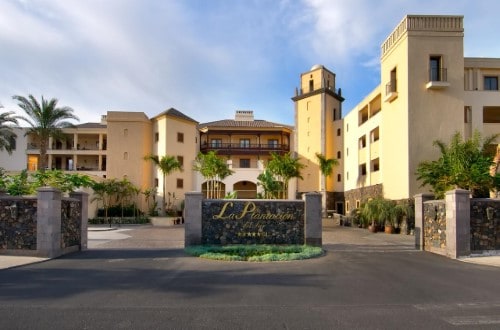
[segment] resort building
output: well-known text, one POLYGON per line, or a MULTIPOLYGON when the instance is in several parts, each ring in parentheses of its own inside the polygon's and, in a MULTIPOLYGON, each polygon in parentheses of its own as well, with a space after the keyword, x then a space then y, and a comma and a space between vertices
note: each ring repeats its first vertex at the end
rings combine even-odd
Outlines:
MULTIPOLYGON (((324 210, 344 214, 357 207, 369 198, 379 196, 395 200, 405 200, 430 189, 418 183, 415 172, 422 161, 438 159, 440 151, 432 143, 438 139, 447 143, 456 131, 468 139, 476 130, 484 136, 500 133, 500 58, 464 58, 464 32, 462 16, 407 15, 381 44, 380 69, 380 84, 343 117, 343 98, 334 73, 322 65, 316 65, 301 75, 299 85, 293 97, 296 127, 255 119, 252 111, 237 111, 234 118, 200 124, 177 110, 170 109, 152 118, 141 112, 108 112, 99 123, 87 123, 63 130, 66 139, 49 141, 48 167, 89 174, 97 178, 126 178, 142 190, 154 187, 158 188, 158 197, 162 198, 163 174, 153 163, 144 159, 147 155, 174 156, 183 164, 183 170, 167 176, 167 192, 177 208, 188 191, 207 191, 207 181, 192 168, 197 154, 215 151, 235 173, 220 182, 224 194, 235 193, 238 198, 256 198, 261 191, 257 177, 262 173, 273 152, 280 154, 291 152, 306 166, 301 172, 303 179, 290 182, 288 197, 292 199, 311 191, 322 192, 324 210), (329 176, 322 175, 317 155, 340 162, 329 176)), ((37 170, 39 162, 39 143, 29 135, 25 137, 26 128, 16 129, 17 138, 12 156, 1 151, 0 166, 8 171, 37 170)))
MULTIPOLYGON (((49 169, 56 169, 75 172, 88 175, 95 180, 111 179, 128 180, 143 191, 149 188, 157 188, 158 198, 162 198, 163 175, 153 162, 143 159, 150 154, 160 157, 167 155, 176 156, 183 166, 184 170, 173 173, 167 177, 167 190, 175 207, 179 207, 185 192, 194 190, 194 175, 191 168, 199 148, 198 139, 197 122, 175 109, 170 109, 150 119, 142 112, 132 112, 110 111, 101 117, 101 123, 87 123, 75 125, 75 127, 62 129, 64 139, 58 140, 50 138, 47 152, 49 169)), ((24 169, 31 171, 37 171, 40 157, 39 142, 31 135, 25 135, 29 128, 15 128, 16 137, 13 153, 9 156, 6 151, 1 151, 0 166, 9 172, 18 172, 24 169)), ((97 206, 91 204, 89 210, 90 217, 94 215, 97 206)), ((146 211, 145 201, 141 199, 140 207, 146 211)))
MULTIPOLYGON (((222 187, 222 197, 228 193, 236 193, 237 198, 257 198, 257 193, 263 191, 257 184, 257 177, 264 171, 266 163, 271 159, 271 154, 276 153, 282 155, 293 150, 293 127, 277 123, 254 119, 253 111, 244 111, 240 110, 235 112, 235 118, 199 124, 198 126, 200 138, 200 152, 205 153, 213 151, 220 157, 226 160, 228 166, 234 173, 219 183, 222 187)), ((206 193, 207 183, 199 173, 195 187, 206 193)), ((292 182, 289 186, 288 193, 288 198, 295 198, 296 185, 292 182)))
MULTIPOLYGON (((464 58, 463 45, 464 32, 462 16, 435 16, 407 15, 381 45, 381 83, 370 93, 336 125, 331 124, 331 119, 322 114, 339 108, 334 105, 326 106, 328 98, 340 101, 340 93, 325 92, 325 79, 321 78, 321 84, 310 83, 309 93, 299 93, 293 99, 295 103, 298 135, 297 142, 299 154, 306 157, 310 163, 315 163, 314 152, 336 155, 327 151, 342 148, 337 158, 343 163, 342 173, 336 174, 340 180, 335 188, 337 192, 344 192, 345 208, 339 208, 340 201, 336 201, 336 209, 339 213, 348 212, 369 198, 379 195, 396 200, 412 198, 415 194, 429 191, 429 187, 422 187, 415 174, 418 165, 423 161, 438 159, 439 151, 432 143, 438 139, 447 143, 455 132, 459 132, 467 139, 477 129, 483 137, 500 132, 500 92, 498 88, 498 81, 500 74, 500 59, 464 58), (326 138, 326 147, 321 143, 315 144, 302 137, 312 134, 311 129, 305 128, 309 119, 307 113, 311 112, 322 115, 325 123, 315 124, 322 132, 315 135, 314 140, 322 142, 322 136, 335 138, 326 138), (323 103, 313 101, 319 97, 323 103)), ((301 91, 308 79, 314 81, 316 76, 331 77, 333 73, 321 66, 316 66, 301 76, 301 91)), ((318 188, 307 186, 306 190, 318 188)))

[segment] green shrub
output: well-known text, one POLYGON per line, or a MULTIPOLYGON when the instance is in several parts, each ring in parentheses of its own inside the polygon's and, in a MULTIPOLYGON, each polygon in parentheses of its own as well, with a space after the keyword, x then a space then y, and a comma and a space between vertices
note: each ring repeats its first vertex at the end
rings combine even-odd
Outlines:
POLYGON ((140 216, 136 218, 134 217, 126 217, 122 218, 118 217, 108 217, 108 218, 107 222, 104 217, 98 217, 90 219, 89 217, 88 222, 88 223, 92 225, 97 225, 104 224, 108 225, 113 224, 119 224, 123 225, 128 224, 146 224, 150 223, 150 219, 148 217, 140 216))
POLYGON ((195 256, 208 259, 227 261, 245 261, 262 262, 299 260, 317 257, 323 255, 323 250, 319 247, 315 247, 304 245, 238 245, 216 246, 209 246, 199 245, 185 248, 186 253, 195 256))

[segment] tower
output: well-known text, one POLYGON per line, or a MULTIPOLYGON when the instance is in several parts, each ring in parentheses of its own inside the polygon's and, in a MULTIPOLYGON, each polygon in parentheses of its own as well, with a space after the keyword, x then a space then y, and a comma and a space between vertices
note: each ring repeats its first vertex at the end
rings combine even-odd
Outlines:
POLYGON ((327 69, 322 65, 314 65, 310 71, 301 74, 300 81, 300 87, 296 89, 296 94, 292 99, 295 105, 295 116, 296 142, 295 149, 302 162, 306 167, 301 172, 303 179, 297 181, 297 192, 302 193, 314 191, 323 192, 323 207, 327 210, 337 209, 343 205, 340 196, 335 197, 335 192, 342 192, 343 188, 341 175, 342 171, 342 118, 342 101, 341 90, 336 88, 335 81, 335 74, 327 69), (316 153, 324 155, 328 159, 333 158, 338 159, 339 163, 328 177, 322 175, 316 153))

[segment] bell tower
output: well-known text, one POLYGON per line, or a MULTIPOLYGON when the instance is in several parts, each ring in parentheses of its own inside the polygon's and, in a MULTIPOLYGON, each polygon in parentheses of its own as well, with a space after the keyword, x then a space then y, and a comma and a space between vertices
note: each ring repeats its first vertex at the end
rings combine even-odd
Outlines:
POLYGON ((296 90, 293 98, 295 109, 295 128, 296 132, 295 149, 303 164, 308 166, 301 171, 303 180, 298 179, 297 186, 298 193, 302 193, 314 191, 323 193, 323 208, 330 209, 336 209, 334 192, 343 192, 342 175, 343 171, 342 160, 343 141, 342 122, 342 103, 344 99, 341 95, 341 89, 336 87, 335 74, 327 69, 322 65, 314 65, 310 71, 300 74, 300 86, 296 90), (329 159, 333 158, 338 160, 339 165, 335 166, 330 176, 326 177, 322 175, 316 154, 320 154, 329 159))

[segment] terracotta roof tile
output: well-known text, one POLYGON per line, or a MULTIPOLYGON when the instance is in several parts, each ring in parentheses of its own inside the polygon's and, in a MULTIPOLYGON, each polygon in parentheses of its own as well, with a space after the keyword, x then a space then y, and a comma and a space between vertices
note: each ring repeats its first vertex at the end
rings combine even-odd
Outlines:
POLYGON ((230 127, 239 128, 284 128, 293 129, 293 127, 288 125, 261 120, 247 121, 240 121, 229 119, 225 119, 227 120, 222 120, 198 124, 198 129, 207 128, 205 127, 212 128, 232 128, 230 127))

